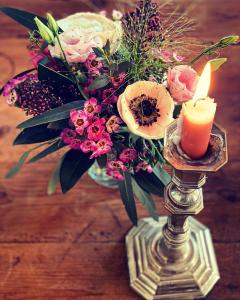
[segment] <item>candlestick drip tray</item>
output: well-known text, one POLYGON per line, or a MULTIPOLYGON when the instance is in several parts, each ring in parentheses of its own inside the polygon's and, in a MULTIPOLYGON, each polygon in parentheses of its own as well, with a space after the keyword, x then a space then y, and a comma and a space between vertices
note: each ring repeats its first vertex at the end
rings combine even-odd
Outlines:
POLYGON ((168 161, 175 167, 179 170, 181 169, 186 171, 187 170, 191 171, 192 170, 196 171, 209 172, 216 171, 222 167, 226 163, 227 159, 226 134, 225 130, 218 125, 214 123, 213 127, 208 148, 206 154, 200 159, 196 159, 194 160, 188 157, 183 151, 180 145, 180 140, 178 130, 177 120, 172 123, 168 129, 167 134, 169 136, 165 136, 166 146, 165 144, 164 154, 168 161))

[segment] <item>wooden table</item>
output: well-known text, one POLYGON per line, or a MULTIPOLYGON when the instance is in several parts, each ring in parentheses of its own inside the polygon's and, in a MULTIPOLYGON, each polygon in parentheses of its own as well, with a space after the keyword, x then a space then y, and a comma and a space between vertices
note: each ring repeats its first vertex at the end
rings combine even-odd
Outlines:
MULTIPOLYGON (((14 108, 10 109, 1 98, 0 107, 0 254, 0 300, 126 300, 141 299, 129 288, 129 282, 124 238, 131 225, 126 215, 117 191, 110 191, 97 185, 86 176, 68 195, 62 196, 59 188, 54 196, 47 197, 46 192, 48 177, 56 162, 56 156, 49 157, 34 165, 27 165, 18 176, 9 181, 3 178, 8 169, 12 167, 26 147, 17 146, 12 147, 12 142, 17 132, 15 125, 25 119, 22 112, 14 108)), ((212 92, 218 104, 217 121, 228 130, 229 158, 228 165, 215 174, 211 175, 205 188, 205 209, 197 218, 211 228, 221 275, 221 279, 207 299, 212 300, 240 300, 240 266, 239 262, 240 250, 240 203, 239 180, 240 162, 239 139, 240 135, 239 60, 239 46, 225 51, 229 58, 229 63, 216 74, 212 86, 212 92)), ((235 0, 203 0, 193 1, 181 0, 182 5, 192 9, 191 14, 196 18, 199 28, 196 35, 203 40, 212 41, 230 33, 239 33, 240 23, 240 3, 235 0)), ((1 15, 0 22, 0 76, 1 84, 10 76, 19 72, 30 66, 27 56, 25 35, 26 31, 5 16, 1 15)), ((48 10, 55 12, 56 18, 87 8, 81 1, 41 0, 36 1, 24 0, 1 0, 0 5, 9 5, 29 10, 43 15, 48 10)), ((158 199, 159 212, 164 215, 163 202, 158 199)), ((139 206, 139 216, 145 216, 146 212, 139 206)), ((97 6, 101 1, 93 1, 97 6)), ((92 2, 85 0, 90 7, 92 2)), ((109 8, 111 3, 106 4, 109 8)))

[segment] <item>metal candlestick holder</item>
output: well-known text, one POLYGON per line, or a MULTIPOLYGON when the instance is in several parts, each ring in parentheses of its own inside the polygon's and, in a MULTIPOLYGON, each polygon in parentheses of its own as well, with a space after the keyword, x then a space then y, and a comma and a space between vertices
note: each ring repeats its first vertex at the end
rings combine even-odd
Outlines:
POLYGON ((172 180, 165 189, 165 207, 172 214, 168 217, 160 217, 158 223, 151 218, 147 218, 140 220, 138 226, 131 229, 126 238, 129 270, 131 287, 145 299, 151 300, 166 299, 196 299, 203 298, 208 294, 220 277, 216 260, 212 241, 209 229, 191 216, 198 214, 203 208, 203 198, 202 187, 206 181, 206 173, 218 171, 227 161, 227 157, 226 134, 224 130, 214 123, 208 150, 205 156, 200 160, 191 160, 181 155, 173 140, 177 130, 177 122, 175 121, 166 128, 165 139, 164 156, 166 160, 173 168, 173 173, 172 180))

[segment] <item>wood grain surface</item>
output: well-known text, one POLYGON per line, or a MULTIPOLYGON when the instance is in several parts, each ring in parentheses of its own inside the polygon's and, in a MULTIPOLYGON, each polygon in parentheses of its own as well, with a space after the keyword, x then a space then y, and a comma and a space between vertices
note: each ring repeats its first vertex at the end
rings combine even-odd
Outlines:
MULTIPOLYGON (((19 175, 10 180, 5 180, 4 175, 14 164, 27 147, 12 146, 12 141, 17 133, 16 124, 24 120, 24 115, 20 110, 8 107, 1 98, 0 107, 0 300, 136 300, 140 298, 130 289, 124 238, 131 226, 123 208, 118 192, 99 187, 86 175, 80 183, 66 196, 61 195, 59 188, 54 196, 48 197, 46 193, 48 178, 57 160, 57 156, 53 155, 34 165, 27 165, 19 175)), ((236 46, 223 52, 229 57, 229 62, 214 76, 211 91, 218 104, 217 121, 228 130, 229 163, 217 173, 210 175, 204 189, 205 201, 205 208, 197 218, 211 228, 221 275, 221 279, 207 298, 209 300, 240 300, 240 194, 239 190, 240 182, 240 100, 239 53, 240 47, 236 46)), ((191 10, 191 14, 197 21, 199 27, 195 34, 200 40, 213 41, 229 33, 240 33, 240 2, 236 0, 198 0, 194 1, 182 0, 177 2, 191 10)), ((1 85, 11 76, 30 67, 26 45, 26 30, 1 14, 0 19, 0 81, 1 85)), ((115 1, 41 0, 0 0, 0 5, 18 7, 43 15, 47 11, 51 11, 59 18, 76 11, 110 8, 116 5, 115 1)), ((157 199, 159 214, 166 214, 161 199, 157 199)), ((138 206, 139 216, 147 216, 145 210, 138 206)))

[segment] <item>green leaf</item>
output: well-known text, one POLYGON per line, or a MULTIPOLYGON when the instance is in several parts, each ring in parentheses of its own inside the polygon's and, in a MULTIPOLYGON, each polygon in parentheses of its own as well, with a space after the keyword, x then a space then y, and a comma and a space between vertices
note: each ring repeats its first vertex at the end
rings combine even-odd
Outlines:
POLYGON ((20 170, 24 164, 28 157, 31 151, 30 149, 29 151, 28 151, 24 153, 23 154, 20 158, 17 164, 6 174, 5 178, 9 179, 10 178, 11 178, 17 174, 20 170))
POLYGON ((154 173, 149 173, 145 171, 139 171, 133 175, 134 178, 140 187, 147 192, 162 197, 164 196, 164 190, 165 186, 158 178, 154 173))
POLYGON ((164 169, 157 165, 156 165, 153 170, 154 175, 166 186, 167 185, 171 182, 171 177, 164 169))
POLYGON ((98 157, 97 156, 97 161, 99 166, 101 169, 106 167, 107 163, 107 155, 105 154, 103 155, 102 155, 98 157))
POLYGON ((131 178, 131 176, 128 172, 124 172, 123 174, 124 176, 124 180, 119 182, 119 186, 121 197, 125 207, 127 213, 130 219, 135 226, 137 226, 137 220, 138 220, 136 208, 135 201, 133 193, 131 178))
POLYGON ((132 66, 133 65, 132 62, 126 61, 121 63, 118 65, 118 73, 127 72, 132 66))
POLYGON ((48 123, 69 118, 69 114, 71 110, 78 109, 82 109, 84 101, 83 100, 79 100, 77 101, 71 102, 63 105, 59 107, 53 109, 42 114, 25 121, 17 126, 17 128, 21 129, 26 128, 48 123))
POLYGON ((211 65, 211 71, 214 72, 218 70, 227 60, 227 58, 215 58, 217 59, 213 59, 209 61, 211 65))
POLYGON ((105 46, 103 48, 104 51, 107 56, 111 55, 110 54, 110 43, 109 39, 108 39, 105 46))
POLYGON ((177 118, 179 115, 181 111, 182 107, 182 105, 175 105, 173 115, 174 118, 177 118))
POLYGON ((47 156, 48 155, 53 153, 57 151, 66 146, 66 144, 65 144, 60 140, 57 141, 39 153, 33 157, 28 161, 28 163, 32 163, 37 161, 47 156))
POLYGON ((107 86, 110 81, 109 77, 106 75, 101 75, 97 77, 96 77, 94 81, 89 85, 88 89, 92 91, 93 90, 99 89, 104 87, 107 86))
POLYGON ((29 128, 27 128, 21 131, 19 135, 15 139, 13 144, 16 145, 31 144, 44 142, 50 140, 59 136, 61 131, 59 130, 52 130, 47 128, 46 124, 42 125, 40 125, 29 128))
POLYGON ((38 79, 41 80, 50 80, 55 82, 59 85, 62 84, 67 85, 71 85, 75 83, 68 77, 60 73, 53 70, 41 63, 39 63, 38 66, 38 79))
POLYGON ((94 162, 94 159, 89 160, 89 154, 81 152, 82 151, 73 150, 69 150, 64 157, 64 159, 61 166, 60 173, 60 181, 63 194, 64 193, 68 192, 78 181, 85 172, 91 167, 94 162))
POLYGON ((104 53, 102 49, 97 47, 93 47, 92 49, 97 57, 104 57, 104 53))
POLYGON ((20 24, 31 30, 38 30, 38 29, 34 20, 35 17, 37 17, 46 25, 47 25, 47 21, 46 19, 26 11, 14 8, 8 7, 0 7, 0 11, 1 11, 8 16, 20 24))
POLYGON ((60 181, 60 169, 63 161, 66 154, 64 154, 64 156, 59 160, 55 169, 53 173, 52 174, 51 178, 48 185, 48 195, 52 195, 55 192, 57 185, 60 181))
POLYGON ((150 194, 142 189, 132 177, 132 180, 133 192, 138 199, 144 206, 148 211, 150 216, 155 220, 158 221, 158 217, 159 217, 156 211, 156 207, 154 202, 150 194))

